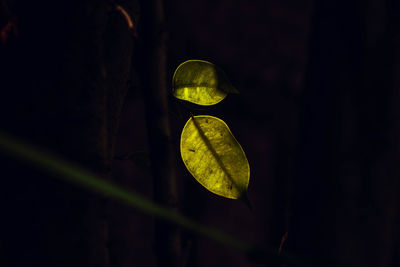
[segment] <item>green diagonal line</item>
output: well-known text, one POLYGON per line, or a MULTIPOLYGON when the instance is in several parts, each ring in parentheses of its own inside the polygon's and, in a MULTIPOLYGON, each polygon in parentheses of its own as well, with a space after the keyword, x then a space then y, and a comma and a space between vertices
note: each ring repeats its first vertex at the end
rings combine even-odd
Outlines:
POLYGON ((0 149, 4 151, 9 155, 18 159, 24 161, 53 175, 57 178, 71 182, 77 185, 96 192, 103 194, 108 197, 121 201, 128 205, 133 207, 145 213, 181 226, 191 231, 207 237, 221 243, 243 251, 249 251, 251 246, 228 235, 215 229, 207 227, 190 220, 174 211, 156 204, 140 196, 121 187, 102 179, 70 162, 68 162, 50 153, 41 151, 39 149, 27 144, 16 140, 0 131, 0 149))
MULTIPOLYGON (((33 146, 20 141, 0 131, 0 150, 12 157, 25 162, 51 174, 56 178, 70 182, 82 187, 122 202, 145 213, 175 224, 180 226, 190 231, 206 237, 219 243, 234 248, 243 252, 247 255, 258 255, 257 258, 261 258, 263 262, 273 260, 298 266, 305 266, 309 267, 314 265, 287 254, 278 254, 269 249, 255 249, 255 246, 250 245, 214 228, 208 227, 193 221, 185 217, 174 211, 145 199, 137 194, 124 189, 121 187, 97 177, 92 173, 81 168, 74 164, 52 154, 41 150, 33 146)), ((328 264, 324 264, 324 266, 333 266, 328 264)))

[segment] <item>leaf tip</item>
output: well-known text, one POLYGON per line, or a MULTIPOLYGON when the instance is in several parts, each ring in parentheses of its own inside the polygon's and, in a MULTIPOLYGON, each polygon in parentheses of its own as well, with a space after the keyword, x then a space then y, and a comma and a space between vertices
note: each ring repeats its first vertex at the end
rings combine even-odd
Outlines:
POLYGON ((247 192, 246 193, 245 191, 239 199, 248 207, 250 211, 254 211, 253 207, 248 197, 247 192))
POLYGON ((240 94, 239 90, 235 87, 233 86, 232 85, 231 90, 229 93, 234 94, 240 94))

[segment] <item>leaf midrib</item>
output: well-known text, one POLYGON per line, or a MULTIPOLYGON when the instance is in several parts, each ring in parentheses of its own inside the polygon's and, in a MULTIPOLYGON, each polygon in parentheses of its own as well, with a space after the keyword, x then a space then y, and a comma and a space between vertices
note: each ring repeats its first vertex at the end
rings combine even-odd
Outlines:
POLYGON ((239 197, 239 199, 243 192, 241 192, 240 188, 234 180, 233 178, 220 158, 218 154, 213 147, 210 141, 206 136, 204 132, 196 120, 194 116, 192 116, 192 119, 195 126, 198 131, 200 136, 206 145, 207 147, 211 152, 218 164, 224 172, 228 177, 230 181, 231 181, 233 186, 235 186, 238 191, 240 195, 239 197))

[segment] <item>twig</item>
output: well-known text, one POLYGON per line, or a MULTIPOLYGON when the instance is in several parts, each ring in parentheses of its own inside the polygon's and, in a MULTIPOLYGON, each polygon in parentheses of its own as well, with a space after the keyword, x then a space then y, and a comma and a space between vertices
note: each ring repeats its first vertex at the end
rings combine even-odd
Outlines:
POLYGON ((122 15, 126 22, 134 37, 138 37, 137 33, 137 29, 136 24, 134 20, 126 10, 122 6, 115 3, 113 3, 115 7, 115 10, 119 12, 122 15))
POLYGON ((282 236, 281 241, 278 252, 280 254, 282 252, 283 248, 283 246, 288 237, 288 232, 287 232, 282 236))

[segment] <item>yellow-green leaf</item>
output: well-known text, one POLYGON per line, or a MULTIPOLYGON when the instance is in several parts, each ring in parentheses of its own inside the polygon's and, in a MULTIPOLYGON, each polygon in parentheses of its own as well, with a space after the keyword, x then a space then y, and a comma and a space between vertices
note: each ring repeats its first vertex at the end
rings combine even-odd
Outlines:
POLYGON ((218 195, 233 199, 246 198, 246 193, 249 181, 250 173, 249 164, 242 148, 231 132, 225 122, 218 118, 205 115, 191 117, 187 122, 182 132, 180 145, 181 155, 185 165, 189 171, 197 181, 210 191, 218 195))
POLYGON ((197 104, 207 106, 216 104, 223 100, 227 95, 229 93, 239 93, 232 85, 223 71, 213 64, 209 62, 200 60, 189 60, 179 65, 174 74, 173 79, 173 94, 176 98, 197 104))

